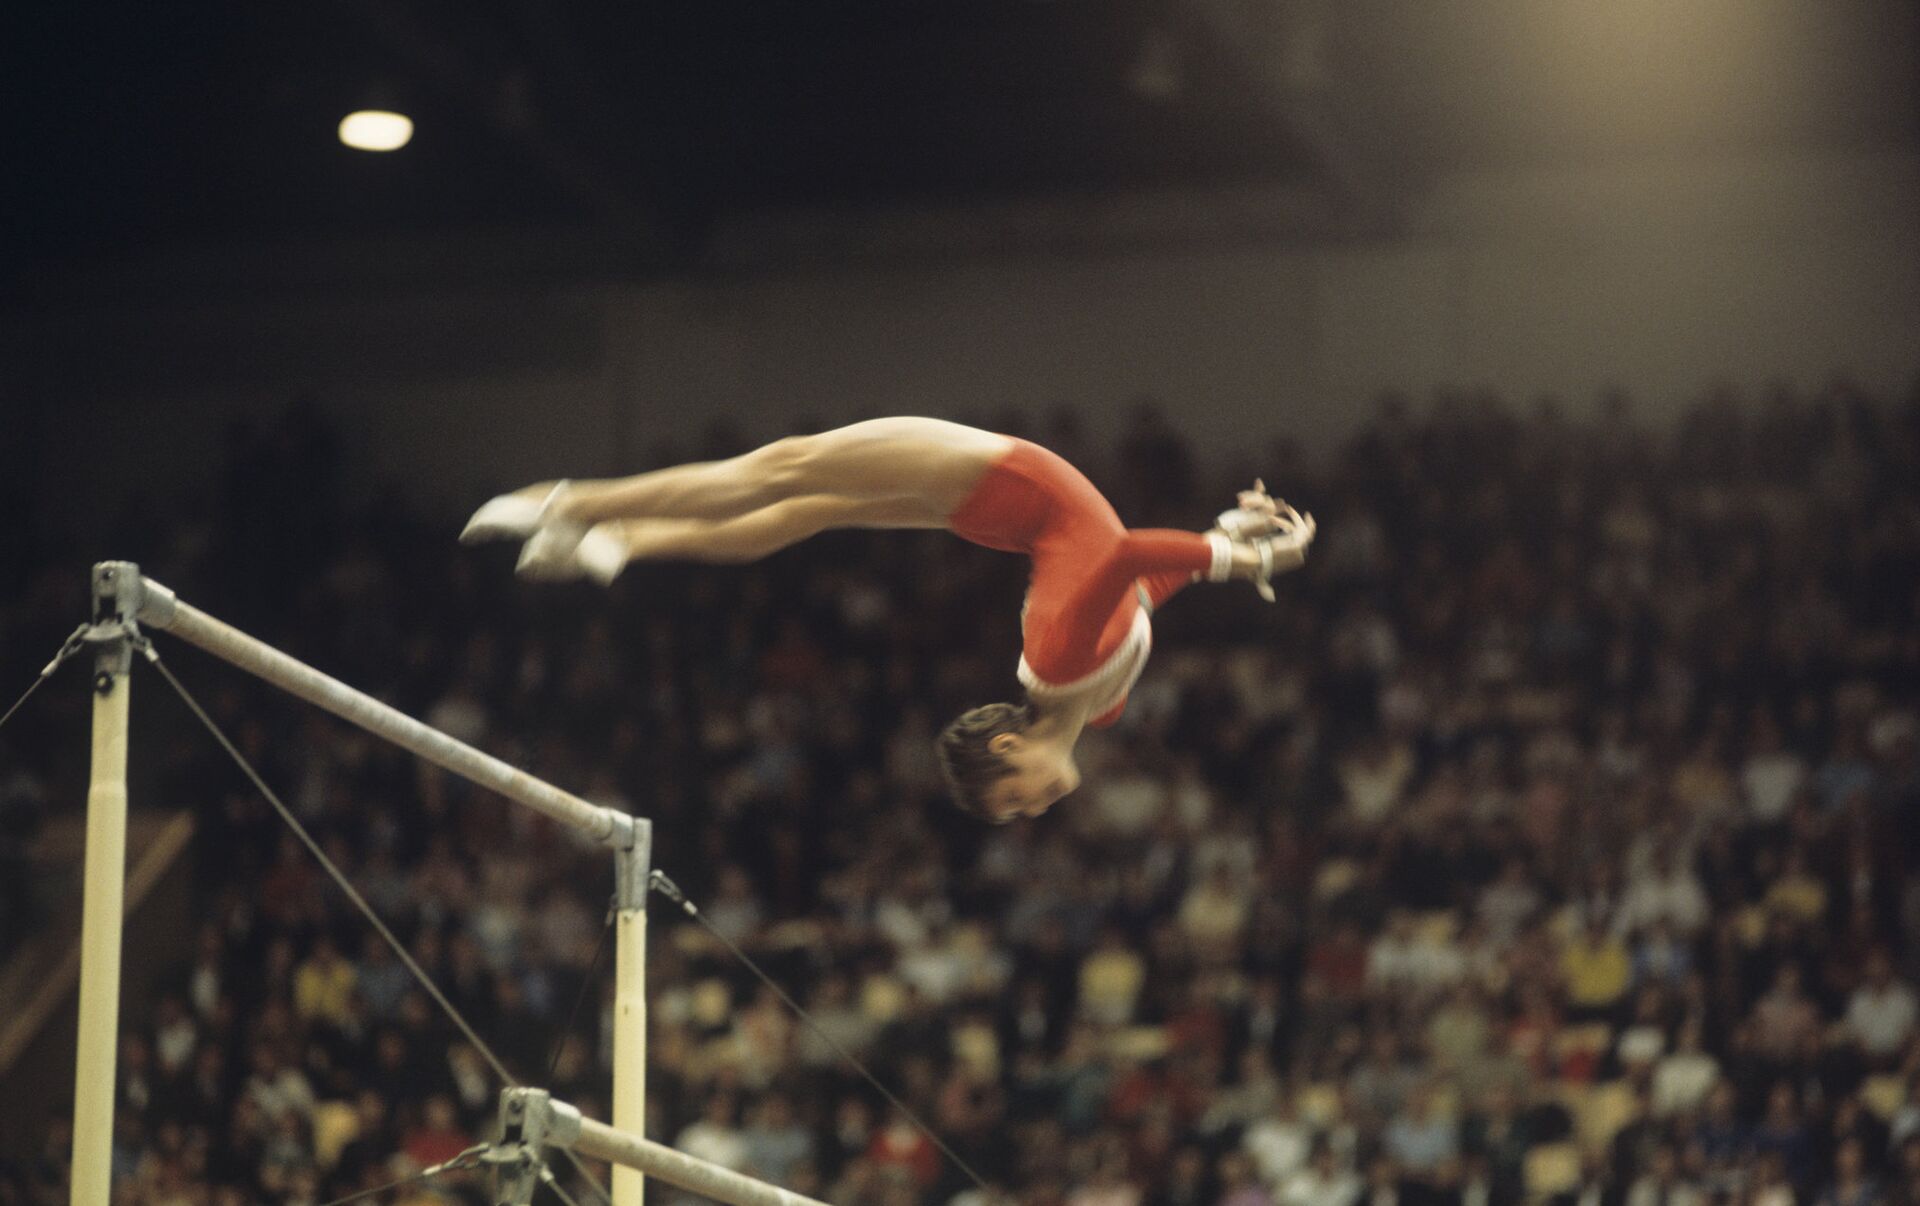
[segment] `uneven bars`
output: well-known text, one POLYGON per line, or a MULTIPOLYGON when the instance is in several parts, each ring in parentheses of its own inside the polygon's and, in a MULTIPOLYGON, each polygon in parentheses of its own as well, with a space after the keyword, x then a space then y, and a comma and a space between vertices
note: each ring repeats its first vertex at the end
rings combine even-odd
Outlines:
POLYGON ((637 1169, 647 1175, 732 1206, 828 1206, 822 1202, 706 1162, 659 1143, 614 1128, 592 1119, 582 1118, 580 1136, 574 1147, 580 1154, 637 1169))
MULTIPOLYGON (((171 589, 141 574, 133 562, 108 562, 97 567, 131 601, 130 612, 140 624, 172 634, 431 763, 586 834, 615 851, 616 975, 612 1111, 615 1124, 642 1130, 645 1114, 645 906, 651 851, 650 825, 625 813, 588 802, 451 737, 182 602, 171 589)), ((642 1206, 642 1179, 622 1167, 611 1190, 614 1206, 642 1206)))
MULTIPOLYGON (((440 767, 528 807, 616 849, 633 845, 633 818, 570 794, 437 730, 180 601, 171 589, 143 575, 139 580, 136 617, 142 625, 167 632, 440 767)), ((124 562, 129 576, 138 576, 137 568, 124 562)))
MULTIPOLYGON (((503 1141, 510 1149, 517 1144, 536 1158, 533 1164, 496 1164, 511 1178, 518 1179, 529 1197, 533 1182, 525 1179, 546 1146, 569 1148, 582 1155, 611 1162, 731 1206, 828 1206, 823 1202, 719 1166, 640 1136, 582 1116, 576 1107, 556 1100, 544 1089, 520 1088, 501 1092, 503 1141)), ((523 1195, 510 1193, 498 1195, 496 1201, 523 1201, 523 1195)))

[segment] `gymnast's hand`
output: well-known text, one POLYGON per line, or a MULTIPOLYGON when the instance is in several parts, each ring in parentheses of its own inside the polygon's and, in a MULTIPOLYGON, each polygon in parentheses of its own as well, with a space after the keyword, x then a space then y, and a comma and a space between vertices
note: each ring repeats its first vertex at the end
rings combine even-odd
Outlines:
POLYGON ((1301 517, 1294 509, 1269 495, 1262 480, 1257 479, 1252 489, 1237 493, 1237 509, 1222 512, 1217 518, 1215 529, 1237 539, 1257 538, 1290 531, 1299 524, 1301 517))
POLYGON ((1267 541, 1273 560, 1273 571, 1277 573, 1300 568, 1305 562, 1307 550, 1317 534, 1317 526, 1311 514, 1304 514, 1282 503, 1273 518, 1274 531, 1267 541))

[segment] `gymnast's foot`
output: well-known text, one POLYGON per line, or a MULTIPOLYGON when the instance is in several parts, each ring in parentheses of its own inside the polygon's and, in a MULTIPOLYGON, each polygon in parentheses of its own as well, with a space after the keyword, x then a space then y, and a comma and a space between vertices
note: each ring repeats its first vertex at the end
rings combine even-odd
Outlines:
POLYGON ((587 578, 603 586, 610 585, 624 568, 628 558, 628 548, 616 522, 605 522, 588 527, 572 521, 555 519, 544 523, 525 541, 516 568, 516 574, 527 579, 553 581, 587 578))
POLYGON ((474 544, 492 540, 528 540, 544 525, 556 518, 555 511, 569 484, 565 479, 556 482, 539 483, 511 493, 498 496, 483 504, 471 517, 459 538, 462 544, 474 544))

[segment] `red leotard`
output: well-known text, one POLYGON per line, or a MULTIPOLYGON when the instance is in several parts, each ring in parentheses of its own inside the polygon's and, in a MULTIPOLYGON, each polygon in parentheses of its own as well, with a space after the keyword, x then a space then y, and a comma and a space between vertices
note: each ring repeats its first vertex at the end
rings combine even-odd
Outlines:
POLYGON ((1224 546, 1199 533, 1159 529, 1127 530, 1099 491, 1063 458, 1031 442, 1015 439, 1011 448, 989 468, 948 522, 952 531, 966 540, 999 550, 1027 554, 1032 567, 1023 624, 1022 681, 1037 699, 1096 693, 1094 726, 1116 721, 1151 646, 1146 614, 1197 577, 1222 568, 1224 546))

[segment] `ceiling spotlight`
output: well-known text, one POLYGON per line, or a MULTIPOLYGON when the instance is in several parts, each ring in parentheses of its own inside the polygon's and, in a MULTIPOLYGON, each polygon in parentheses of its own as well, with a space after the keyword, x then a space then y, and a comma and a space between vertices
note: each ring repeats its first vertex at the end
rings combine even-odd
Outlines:
POLYGON ((364 151, 387 152, 402 148, 410 141, 413 134, 413 121, 403 114, 386 110, 368 109, 349 113, 339 122, 338 133, 339 140, 348 147, 364 151))

